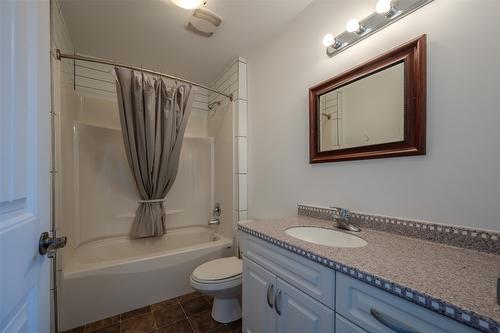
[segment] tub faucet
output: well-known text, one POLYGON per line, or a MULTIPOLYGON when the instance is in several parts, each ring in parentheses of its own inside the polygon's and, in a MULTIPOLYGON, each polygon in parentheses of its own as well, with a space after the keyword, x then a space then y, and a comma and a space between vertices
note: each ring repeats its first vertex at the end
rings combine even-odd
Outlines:
POLYGON ((211 225, 219 225, 220 223, 220 219, 218 218, 213 218, 209 220, 208 223, 209 227, 211 225))
POLYGON ((349 231, 356 232, 360 232, 361 230, 360 228, 356 226, 351 223, 351 212, 347 209, 342 208, 330 207, 334 209, 332 213, 333 221, 334 219, 337 223, 337 228, 349 231), (337 213, 338 210, 338 215, 337 213))
POLYGON ((214 208, 212 212, 212 218, 208 221, 208 225, 219 225, 220 223, 220 218, 221 212, 220 203, 216 203, 214 208))

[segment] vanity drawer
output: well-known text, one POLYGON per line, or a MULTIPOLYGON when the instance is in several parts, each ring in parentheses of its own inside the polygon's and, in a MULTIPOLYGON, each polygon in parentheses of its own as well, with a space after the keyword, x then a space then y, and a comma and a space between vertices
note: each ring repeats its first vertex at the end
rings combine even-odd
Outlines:
POLYGON ((305 293, 319 301, 330 308, 334 308, 335 271, 333 270, 286 250, 265 241, 241 232, 240 235, 240 242, 244 256, 250 259, 271 271, 279 277, 305 293))
POLYGON ((336 312, 367 331, 372 333, 405 332, 448 333, 478 333, 479 331, 471 328, 405 300, 362 282, 354 279, 342 273, 337 273, 336 300, 336 312))

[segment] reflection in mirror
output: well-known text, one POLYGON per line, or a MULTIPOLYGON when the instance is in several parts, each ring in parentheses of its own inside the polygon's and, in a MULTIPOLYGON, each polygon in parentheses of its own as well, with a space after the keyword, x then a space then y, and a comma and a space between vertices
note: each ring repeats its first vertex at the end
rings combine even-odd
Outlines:
POLYGON ((318 106, 319 151, 326 151, 404 141, 405 90, 404 63, 400 62, 343 86, 319 95, 318 106))

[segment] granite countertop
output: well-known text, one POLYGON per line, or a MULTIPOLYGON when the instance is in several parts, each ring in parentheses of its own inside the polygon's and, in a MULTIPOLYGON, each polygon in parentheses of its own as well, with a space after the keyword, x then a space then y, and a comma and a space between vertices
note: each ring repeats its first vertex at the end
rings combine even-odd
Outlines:
POLYGON ((436 243, 364 228, 360 233, 353 233, 369 242, 366 246, 358 248, 338 248, 319 245, 293 238, 285 233, 286 229, 295 226, 311 226, 335 229, 334 222, 301 216, 270 220, 257 220, 240 222, 239 226, 247 229, 344 265, 389 281, 450 304, 458 308, 478 315, 490 321, 500 322, 500 307, 496 301, 497 280, 500 276, 500 256, 436 243))

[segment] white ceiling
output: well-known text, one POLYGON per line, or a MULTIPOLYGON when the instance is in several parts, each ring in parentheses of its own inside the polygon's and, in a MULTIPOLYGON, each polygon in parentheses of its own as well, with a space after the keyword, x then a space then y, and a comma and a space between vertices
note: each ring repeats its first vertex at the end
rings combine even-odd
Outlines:
POLYGON ((64 17, 77 52, 141 66, 181 76, 202 83, 208 84, 214 81, 219 73, 238 56, 244 57, 261 44, 266 42, 282 29, 312 1, 310 0, 208 0, 206 7, 222 17, 223 23, 212 37, 208 38, 199 36, 185 29, 185 24, 192 11, 179 8, 167 0, 62 0, 61 5, 64 17))

